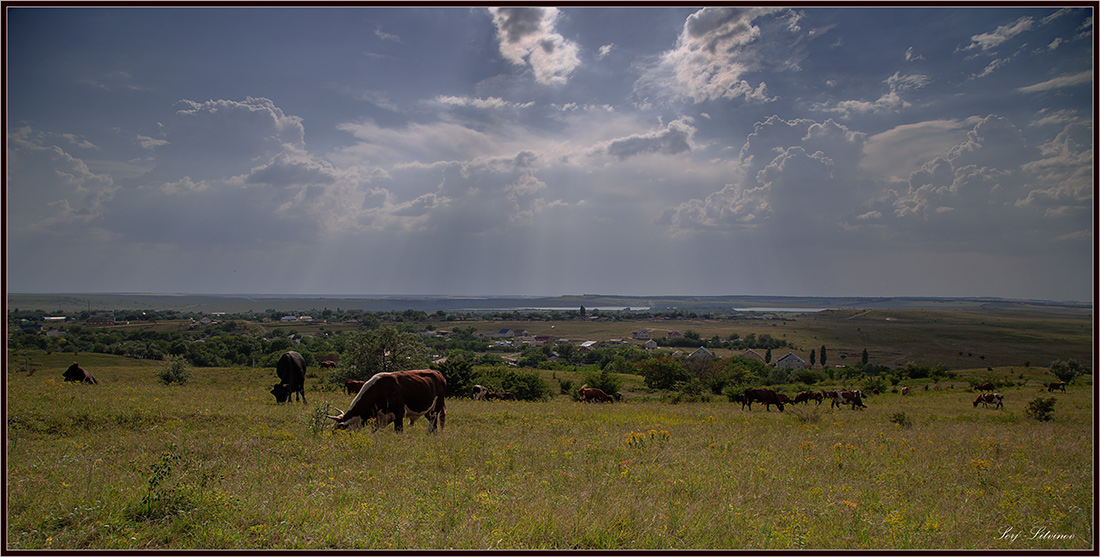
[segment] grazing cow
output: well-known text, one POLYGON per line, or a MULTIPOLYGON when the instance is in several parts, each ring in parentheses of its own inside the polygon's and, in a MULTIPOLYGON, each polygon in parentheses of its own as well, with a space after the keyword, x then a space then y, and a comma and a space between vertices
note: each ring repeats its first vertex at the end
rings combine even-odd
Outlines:
POLYGON ((977 385, 976 389, 980 391, 992 391, 995 389, 994 385, 990 382, 985 382, 977 385))
POLYGON ((296 400, 300 397, 301 401, 305 403, 304 385, 306 369, 306 363, 301 354, 295 351, 288 351, 280 357, 275 368, 281 383, 274 385, 270 391, 275 397, 278 403, 290 402, 292 394, 296 400))
POLYGON ((74 363, 63 372, 64 381, 69 382, 78 382, 92 384, 98 384, 97 380, 88 372, 79 367, 78 363, 74 363))
POLYGON ((974 408, 980 403, 985 407, 991 404, 995 405, 995 408, 1003 408, 1003 395, 999 393, 985 393, 978 396, 973 403, 974 408))
POLYGON ((481 385, 474 385, 474 392, 473 396, 474 400, 487 400, 488 395, 490 393, 489 389, 481 385))
POLYGON ((766 410, 770 412, 770 405, 775 404, 782 413, 785 402, 790 404, 790 400, 786 395, 778 394, 769 389, 751 388, 747 388, 744 393, 744 399, 742 403, 742 410, 747 406, 750 412, 752 402, 760 402, 766 404, 766 410))
POLYGON ((346 393, 350 395, 354 395, 358 393, 366 381, 351 380, 345 380, 345 387, 346 393))
POLYGON ((581 402, 613 402, 613 397, 601 390, 596 388, 589 388, 585 383, 578 391, 581 402))
POLYGON ((445 409, 446 379, 436 370, 413 370, 407 371, 378 373, 367 381, 353 400, 347 412, 327 417, 335 421, 334 429, 349 429, 356 430, 364 426, 366 422, 372 422, 373 432, 392 422, 397 433, 403 432, 403 420, 408 417, 410 427, 420 416, 427 416, 429 432, 443 429, 445 424, 445 409))
POLYGON ((908 386, 904 386, 901 390, 901 395, 908 395, 910 390, 908 386))
POLYGON ((332 369, 337 367, 337 363, 335 361, 331 360, 327 360, 320 362, 320 368, 332 369))
POLYGON ((872 390, 872 394, 876 395, 880 394, 880 392, 878 388, 873 388, 872 390))
POLYGON ((1065 392, 1066 382, 1053 382, 1048 385, 1048 392, 1052 392, 1059 389, 1064 393, 1065 392))
POLYGON ((514 394, 510 392, 506 391, 502 391, 498 392, 489 392, 487 396, 487 400, 509 400, 513 401, 517 399, 514 394))
POLYGON ((791 403, 793 404, 798 403, 808 403, 809 400, 815 400, 820 405, 823 399, 823 395, 819 392, 809 391, 804 391, 797 393, 794 399, 791 403))
POLYGON ((837 390, 835 391, 828 391, 824 394, 831 399, 831 408, 840 407, 849 403, 854 411, 858 407, 867 408, 862 400, 863 396, 862 392, 858 390, 854 391, 837 390))

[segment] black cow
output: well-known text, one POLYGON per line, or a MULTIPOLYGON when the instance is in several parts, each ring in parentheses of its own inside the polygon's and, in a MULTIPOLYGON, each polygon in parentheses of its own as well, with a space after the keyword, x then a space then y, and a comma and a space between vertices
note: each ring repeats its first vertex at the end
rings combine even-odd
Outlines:
POLYGON ((445 420, 446 379, 436 370, 414 370, 377 374, 367 381, 353 400, 347 412, 342 412, 336 416, 327 416, 335 421, 334 429, 358 429, 372 421, 374 432, 393 421, 396 432, 403 432, 403 419, 408 416, 410 426, 421 416, 427 416, 429 432, 444 428, 445 420))
POLYGON ((784 395, 781 395, 769 389, 747 388, 744 393, 744 398, 742 402, 743 411, 746 405, 751 412, 752 401, 765 403, 767 411, 770 411, 770 405, 775 404, 782 413, 785 402, 790 403, 790 399, 784 395))
POLYGON ((306 363, 301 354, 295 351, 288 351, 280 357, 275 368, 281 383, 274 385, 270 391, 275 397, 278 403, 290 402, 291 396, 295 394, 295 400, 300 397, 301 401, 305 403, 304 385, 306 369, 306 363))
POLYGON ((80 382, 94 385, 98 383, 96 379, 88 372, 79 367, 78 363, 74 363, 62 373, 65 382, 80 382))

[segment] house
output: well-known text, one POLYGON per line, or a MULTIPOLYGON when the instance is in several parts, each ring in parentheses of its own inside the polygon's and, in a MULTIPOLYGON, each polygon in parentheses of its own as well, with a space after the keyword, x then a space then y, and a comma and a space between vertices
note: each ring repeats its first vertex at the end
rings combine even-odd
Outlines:
POLYGON ((644 348, 647 350, 654 350, 658 348, 658 346, 657 342, 651 339, 644 344, 644 348))
POLYGON ((700 347, 693 352, 688 356, 694 359, 712 359, 716 356, 714 354, 704 347, 700 347))
POLYGON ((681 332, 675 331, 668 331, 667 336, 668 339, 680 338, 683 336, 681 332))
POLYGON ((760 354, 753 350, 749 349, 750 350, 746 350, 739 355, 743 357, 756 360, 761 362, 765 362, 764 357, 760 355, 760 354))
POLYGON ((789 352, 788 354, 782 357, 775 362, 775 367, 779 368, 798 369, 805 369, 805 361, 799 357, 789 352))
POLYGON ((583 352, 595 349, 597 346, 598 341, 585 341, 579 345, 578 350, 583 352))
POLYGON ((644 329, 640 329, 633 332, 632 335, 633 338, 639 340, 648 340, 651 338, 649 330, 644 329))

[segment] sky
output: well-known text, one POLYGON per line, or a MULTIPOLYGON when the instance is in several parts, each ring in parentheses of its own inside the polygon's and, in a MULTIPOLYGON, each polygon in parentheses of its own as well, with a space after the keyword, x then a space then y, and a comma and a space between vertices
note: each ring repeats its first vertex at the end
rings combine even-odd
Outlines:
POLYGON ((998 297, 1091 302, 1094 289, 1094 38, 1092 8, 1037 4, 1031 7, 563 7, 6 7, 6 279, 9 292, 131 292, 220 294, 538 296, 570 294, 998 297))

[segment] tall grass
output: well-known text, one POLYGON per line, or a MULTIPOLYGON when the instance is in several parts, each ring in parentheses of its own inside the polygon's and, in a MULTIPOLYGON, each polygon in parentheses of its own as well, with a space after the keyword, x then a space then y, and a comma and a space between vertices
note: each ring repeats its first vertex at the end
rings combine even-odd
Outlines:
POLYGON ((349 433, 319 426, 328 407, 345 408, 350 396, 312 391, 309 404, 276 404, 267 392, 273 370, 197 369, 187 386, 164 386, 154 379, 155 365, 104 357, 81 365, 102 381, 98 386, 64 384, 59 375, 65 366, 42 357, 39 374, 7 374, 7 549, 564 549, 838 549, 1094 549, 1092 464, 1094 429, 1090 388, 1073 386, 1062 396, 1052 422, 1040 422, 1024 417, 1025 402, 1038 394, 1036 387, 1007 388, 1005 410, 973 408, 971 393, 944 390, 872 397, 863 411, 803 405, 787 412, 741 411, 739 404, 637 402, 597 405, 574 403, 564 395, 542 403, 449 401, 446 430, 429 435, 422 420, 399 435, 391 431, 349 433), (1036 527, 1063 537, 1028 538, 1036 527), (909 428, 891 421, 904 412, 909 428))

